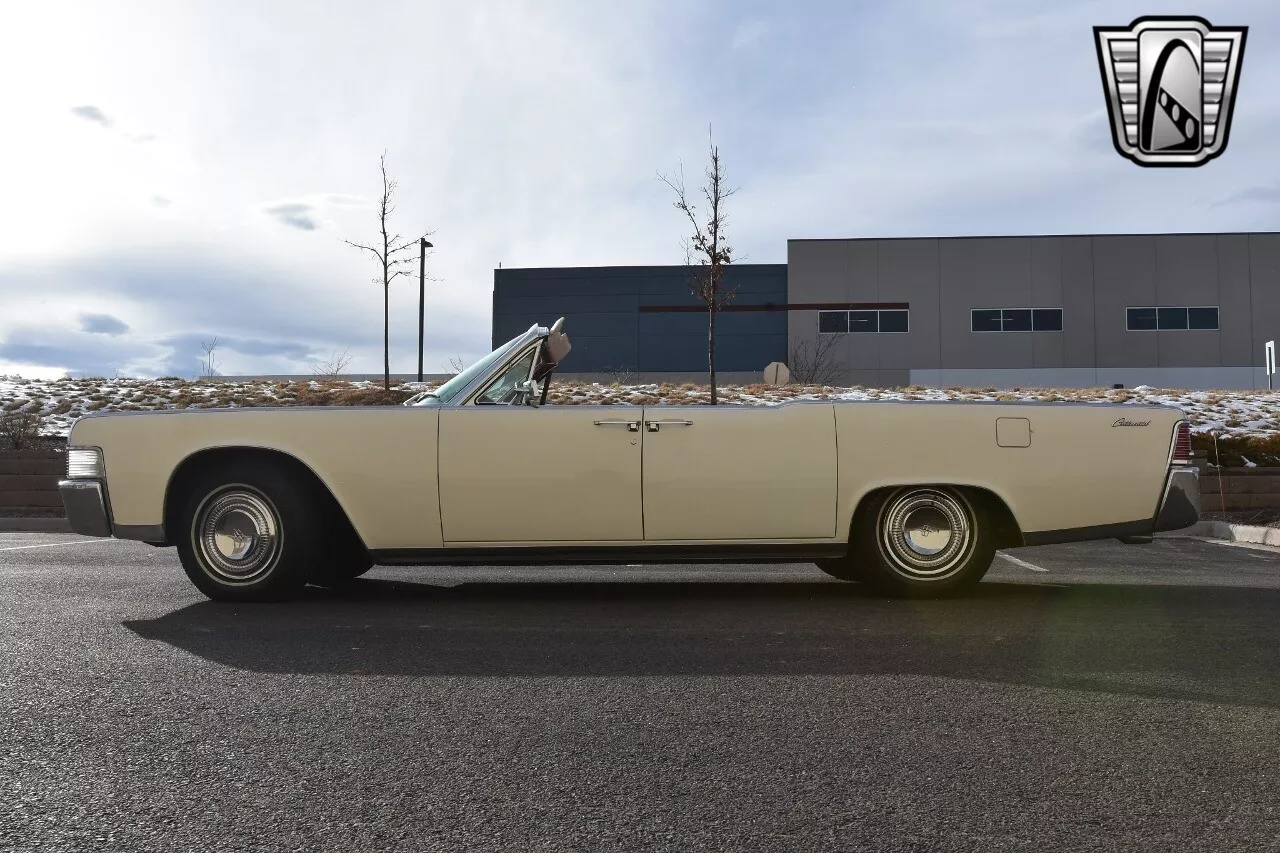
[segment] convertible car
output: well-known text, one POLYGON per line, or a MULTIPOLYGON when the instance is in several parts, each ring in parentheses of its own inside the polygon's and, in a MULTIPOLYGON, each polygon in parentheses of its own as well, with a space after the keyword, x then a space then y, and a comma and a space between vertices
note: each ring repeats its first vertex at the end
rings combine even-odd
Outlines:
POLYGON ((67 478, 59 484, 72 531, 176 547, 187 576, 208 597, 219 600, 287 599, 308 583, 338 587, 377 565, 510 565, 738 562, 811 562, 833 576, 897 596, 943 596, 969 589, 986 574, 997 549, 1108 538, 1136 544, 1198 521, 1199 493, 1188 422, 1177 408, 1117 404, 797 401, 774 406, 700 405, 547 405, 548 383, 570 347, 561 320, 549 327, 535 325, 439 387, 397 406, 244 408, 93 414, 76 421, 69 437, 67 478))

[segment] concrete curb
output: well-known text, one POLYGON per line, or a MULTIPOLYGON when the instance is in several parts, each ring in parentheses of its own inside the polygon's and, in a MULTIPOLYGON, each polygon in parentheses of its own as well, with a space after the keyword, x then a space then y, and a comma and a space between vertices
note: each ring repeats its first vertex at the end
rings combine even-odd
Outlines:
POLYGON ((0 518, 0 532, 72 532, 67 518, 20 518, 0 518))
POLYGON ((1173 531, 1161 536, 1184 537, 1204 537, 1236 542, 1280 547, 1280 528, 1234 524, 1219 520, 1202 520, 1185 530, 1173 531))

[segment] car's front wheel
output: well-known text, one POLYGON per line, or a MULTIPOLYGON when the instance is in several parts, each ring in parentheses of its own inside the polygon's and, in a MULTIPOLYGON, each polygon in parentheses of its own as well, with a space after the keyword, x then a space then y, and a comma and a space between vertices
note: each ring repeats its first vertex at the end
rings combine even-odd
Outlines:
POLYGON ((965 591, 977 584, 989 569, 995 553, 993 527, 979 505, 960 490, 937 486, 912 486, 878 493, 866 502, 855 518, 849 559, 859 566, 859 578, 886 594, 909 597, 941 597, 965 591))
POLYGON ((182 509, 177 547, 183 568, 193 584, 211 599, 229 601, 281 600, 292 596, 307 582, 308 567, 320 556, 320 532, 316 527, 313 500, 295 480, 279 470, 259 465, 231 464, 205 474, 192 483, 182 509))

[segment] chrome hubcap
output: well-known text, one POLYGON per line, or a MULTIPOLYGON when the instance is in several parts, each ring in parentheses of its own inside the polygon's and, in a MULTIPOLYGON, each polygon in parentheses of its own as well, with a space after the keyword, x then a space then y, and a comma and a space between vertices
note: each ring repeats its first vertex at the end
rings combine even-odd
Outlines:
POLYGON ((938 580, 949 576, 962 568, 971 548, 973 537, 970 511, 960 500, 948 493, 930 489, 912 489, 895 496, 885 505, 880 526, 884 551, 890 564, 898 573, 915 580, 938 580))
POLYGON ((273 506, 265 497, 245 487, 229 487, 208 497, 196 515, 194 526, 195 542, 203 563, 214 578, 224 583, 248 583, 266 573, 274 564, 280 549, 278 516, 273 506))

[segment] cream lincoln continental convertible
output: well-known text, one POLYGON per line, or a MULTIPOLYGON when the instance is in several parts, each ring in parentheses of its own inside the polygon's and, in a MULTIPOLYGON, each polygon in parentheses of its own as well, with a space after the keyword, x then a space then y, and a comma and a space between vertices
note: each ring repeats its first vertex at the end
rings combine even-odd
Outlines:
POLYGON ((77 419, 69 438, 67 478, 59 484, 73 532, 175 546, 188 577, 208 597, 221 600, 286 599, 308 583, 339 587, 375 565, 510 565, 735 562, 812 562, 831 575, 899 596, 943 596, 970 588, 984 576, 998 548, 1109 538, 1148 543, 1154 532, 1188 527, 1198 519, 1199 494, 1187 420, 1177 408, 1112 404, 798 401, 775 406, 685 405, 630 406, 546 405, 548 382, 570 346, 561 321, 549 328, 536 325, 439 387, 397 406, 249 408, 113 413, 77 419))

